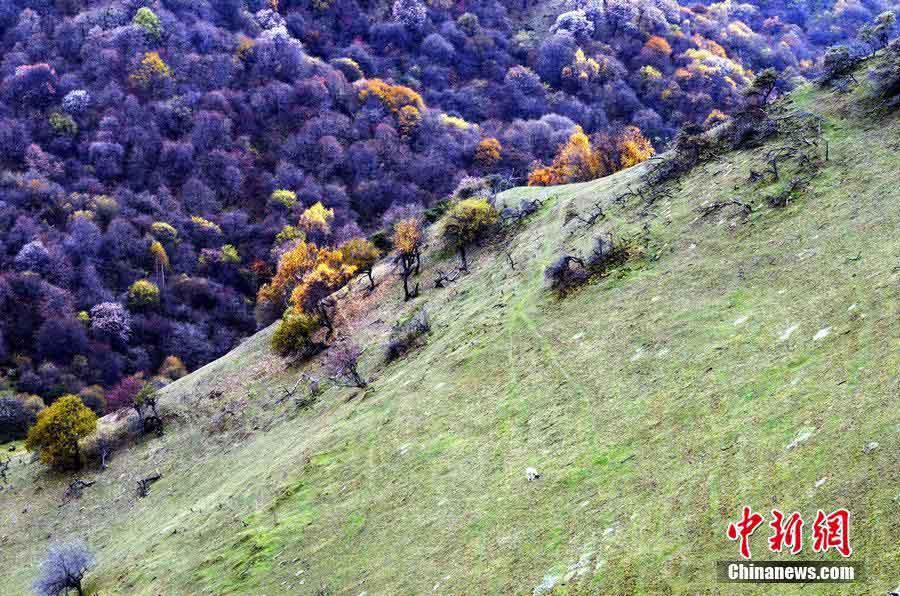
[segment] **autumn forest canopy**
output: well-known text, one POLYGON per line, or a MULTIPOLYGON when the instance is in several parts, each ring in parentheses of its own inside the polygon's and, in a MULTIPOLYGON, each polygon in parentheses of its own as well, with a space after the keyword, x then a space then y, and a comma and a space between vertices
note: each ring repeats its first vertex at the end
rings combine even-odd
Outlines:
MULTIPOLYGON (((372 280, 373 264, 389 254, 403 279, 406 300, 416 295, 407 279, 418 267, 425 227, 444 215, 442 232, 465 262, 466 246, 497 219, 489 193, 515 185, 554 185, 603 177, 664 152, 683 126, 711 129, 745 107, 752 82, 763 72, 776 73, 767 92, 776 95, 821 74, 827 48, 842 44, 848 56, 866 56, 893 37, 895 5, 887 0, 816 0, 678 3, 673 0, 569 0, 547 18, 545 4, 531 0, 397 0, 392 3, 358 0, 5 0, 0 5, 0 396, 28 423, 0 430, 8 436, 22 436, 44 406, 60 403, 37 423, 46 434, 55 411, 70 412, 86 426, 108 410, 134 407, 142 417, 154 407, 147 383, 157 387, 222 355, 261 326, 285 317, 276 340, 288 352, 329 322, 327 296, 359 275, 372 280)), ((77 455, 63 448, 51 454, 62 462, 77 455)), ((80 426, 65 431, 77 438, 80 426)))

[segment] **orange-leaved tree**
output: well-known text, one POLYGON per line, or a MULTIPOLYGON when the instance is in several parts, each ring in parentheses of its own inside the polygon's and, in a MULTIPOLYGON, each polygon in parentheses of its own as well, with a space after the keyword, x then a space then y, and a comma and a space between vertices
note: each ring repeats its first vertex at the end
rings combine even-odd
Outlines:
POLYGON ((316 265, 318 256, 318 249, 315 244, 300 240, 289 250, 281 256, 275 275, 270 282, 262 286, 258 292, 257 297, 258 314, 261 324, 269 324, 282 313, 288 304, 288 300, 293 290, 316 265))
POLYGON ((477 164, 484 168, 489 168, 494 166, 500 162, 502 157, 502 148, 501 143, 495 138, 489 137, 480 141, 476 149, 474 159, 477 164))
POLYGON ((334 250, 325 248, 318 251, 316 263, 313 269, 305 274, 301 282, 295 286, 290 297, 291 315, 301 315, 316 316, 325 325, 329 336, 333 331, 333 319, 331 311, 335 303, 328 298, 336 291, 345 285, 356 273, 356 268, 352 265, 345 263, 343 253, 339 250, 334 250))
POLYGON ((600 157, 592 151, 589 139, 580 126, 576 126, 568 141, 560 149, 552 164, 547 167, 536 167, 529 175, 529 186, 544 186, 591 180, 609 173, 605 171, 600 157))
POLYGON ((589 139, 580 127, 576 127, 566 144, 561 147, 551 166, 536 166, 529 174, 529 186, 546 186, 586 181, 605 176, 640 163, 652 157, 654 150, 650 142, 636 126, 625 126, 617 136, 598 132, 589 139))

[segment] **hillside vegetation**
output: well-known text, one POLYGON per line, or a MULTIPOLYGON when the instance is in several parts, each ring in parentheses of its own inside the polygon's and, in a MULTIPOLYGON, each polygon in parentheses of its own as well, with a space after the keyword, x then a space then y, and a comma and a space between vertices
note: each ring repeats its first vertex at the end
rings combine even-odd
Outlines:
MULTIPOLYGON (((779 181, 748 182, 751 171, 762 171, 779 137, 756 149, 731 152, 692 170, 654 203, 612 201, 647 174, 648 163, 593 182, 548 188, 513 189, 499 196, 501 206, 543 197, 542 208, 503 240, 503 247, 487 244, 469 255, 470 272, 441 290, 431 288, 434 271, 449 266, 435 241, 423 260, 421 297, 404 303, 398 279, 382 265, 372 295, 361 278, 341 297, 336 332, 364 346, 362 372, 372 380, 366 391, 331 387, 307 408, 281 398, 302 371, 269 352, 270 327, 221 358, 164 388, 160 413, 167 419, 167 433, 115 454, 107 470, 83 472, 95 484, 61 506, 71 476, 55 475, 13 451, 8 485, 0 495, 0 593, 25 594, 51 539, 83 536, 96 552, 98 566, 87 576, 88 589, 101 594, 359 594, 592 593, 615 594, 719 593, 713 562, 738 557, 724 530, 745 505, 804 513, 847 507, 852 513, 853 560, 865 561, 865 576, 853 592, 880 593, 897 585, 898 369, 898 167, 898 117, 870 110, 864 82, 846 95, 804 86, 779 105, 782 114, 810 111, 822 117, 830 157, 782 209, 766 206, 792 177, 789 164, 779 181), (561 299, 545 288, 544 269, 563 252, 584 251, 602 229, 639 245, 627 262, 561 299), (387 366, 381 354, 393 324, 427 308, 433 329, 423 346, 387 366), (698 208, 729 199, 751 205, 749 215, 725 208, 703 217, 698 208), (589 227, 576 218, 600 200, 608 216, 589 227), (157 472, 162 475, 142 500, 135 496, 136 480, 157 472), (541 479, 526 481, 527 467, 537 468, 541 479)), ((841 586, 742 586, 741 593, 845 593, 841 586)), ((762 531, 753 540, 755 558, 768 558, 762 531)), ((316 375, 320 363, 314 360, 301 368, 316 375)))
POLYGON ((519 184, 547 185, 587 181, 635 164, 638 157, 664 150, 682 125, 714 126, 744 106, 743 91, 763 73, 778 72, 777 95, 825 70, 825 55, 839 50, 857 59, 883 47, 896 34, 896 0, 697 1, 657 0, 475 0, 390 0, 5 0, 0 3, 0 351, 0 400, 16 398, 49 407, 63 395, 80 394, 100 416, 115 410, 109 401, 137 376, 154 377, 175 356, 190 372, 222 356, 273 319, 255 316, 257 291, 271 280, 283 254, 301 238, 334 249, 347 240, 377 236, 386 216, 398 208, 433 208, 475 177, 506 189, 519 184), (586 138, 602 160, 576 173, 554 168, 560 147, 575 133, 586 138))

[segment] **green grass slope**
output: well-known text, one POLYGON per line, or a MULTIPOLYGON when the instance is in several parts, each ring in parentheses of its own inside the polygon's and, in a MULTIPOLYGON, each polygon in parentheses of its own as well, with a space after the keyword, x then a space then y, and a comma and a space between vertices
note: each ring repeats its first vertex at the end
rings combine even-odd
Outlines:
MULTIPOLYGON (((504 205, 538 194, 548 197, 542 209, 508 240, 515 271, 498 247, 485 247, 472 256, 471 273, 444 289, 431 289, 434 268, 450 266, 429 252, 422 275, 423 297, 404 305, 396 280, 382 269, 379 288, 366 299, 361 281, 343 302, 341 331, 366 347, 363 371, 375 378, 367 392, 330 388, 311 408, 299 410, 279 396, 301 373, 267 350, 271 329, 256 335, 230 354, 166 388, 163 409, 170 420, 168 433, 116 454, 106 472, 85 471, 82 477, 98 481, 79 499, 60 505, 69 477, 52 474, 16 451, 8 487, 0 495, 0 594, 26 594, 51 539, 84 535, 98 554, 88 587, 97 594, 490 594, 847 593, 846 586, 729 586, 716 583, 713 561, 738 558, 737 545, 724 537, 742 505, 802 512, 809 528, 816 509, 850 509, 854 560, 865 562, 865 578, 849 591, 876 594, 900 584, 900 454, 898 277, 900 273, 898 118, 866 114, 857 96, 840 96, 807 87, 794 94, 784 109, 812 111, 824 117, 831 158, 806 190, 784 210, 761 206, 772 188, 746 182, 751 169, 762 169, 768 147, 729 154, 688 174, 670 199, 660 200, 642 216, 640 207, 608 205, 609 218, 588 229, 570 217, 600 198, 608 203, 643 175, 643 166, 591 183, 544 189, 514 189, 500 197, 504 205), (562 250, 585 249, 593 233, 610 229, 620 236, 644 228, 654 250, 561 301, 544 289, 543 270, 562 250), (380 352, 392 324, 424 306, 434 325, 427 344, 399 362, 384 366, 380 352), (701 219, 696 209, 705 202, 736 198, 759 206, 745 222, 721 214, 701 219), (162 475, 146 499, 135 498, 135 479, 158 470, 162 475), (533 483, 524 477, 530 465, 543 475, 533 483)), ((751 542, 756 559, 769 558, 763 527, 751 542)), ((808 541, 803 558, 816 558, 808 541)))

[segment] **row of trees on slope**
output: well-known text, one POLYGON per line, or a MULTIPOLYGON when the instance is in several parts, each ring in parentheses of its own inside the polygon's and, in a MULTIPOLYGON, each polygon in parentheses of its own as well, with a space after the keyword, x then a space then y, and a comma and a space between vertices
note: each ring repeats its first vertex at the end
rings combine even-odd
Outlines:
MULTIPOLYGON (((670 0, 574 2, 545 34, 518 27, 524 6, 517 1, 456 2, 400 0, 387 12, 358 0, 224 0, 127 0, 120 2, 13 0, 0 5, 0 336, 0 360, 9 391, 21 395, 19 401, 49 405, 64 395, 109 393, 123 379, 142 373, 147 380, 173 355, 191 370, 221 355, 257 328, 257 294, 277 281, 278 263, 300 237, 316 254, 290 257, 315 263, 316 273, 293 303, 307 305, 363 268, 373 250, 363 242, 394 207, 432 208, 468 176, 498 176, 510 181, 553 184, 603 175, 646 158, 685 123, 715 123, 739 104, 741 90, 754 73, 771 66, 790 76, 814 72, 820 47, 849 38, 867 24, 866 40, 877 42, 894 24, 875 20, 886 2, 838 3, 824 11, 819 3, 698 3, 687 7, 670 0), (328 211, 327 229, 315 223, 328 211)), ((414 249, 400 267, 414 271, 419 259, 414 249)), ((291 304, 289 294, 262 303, 282 308, 291 304)), ((393 251, 391 225, 378 251, 393 251)))

